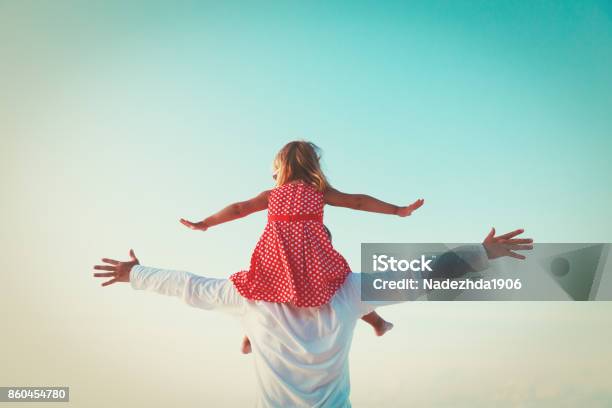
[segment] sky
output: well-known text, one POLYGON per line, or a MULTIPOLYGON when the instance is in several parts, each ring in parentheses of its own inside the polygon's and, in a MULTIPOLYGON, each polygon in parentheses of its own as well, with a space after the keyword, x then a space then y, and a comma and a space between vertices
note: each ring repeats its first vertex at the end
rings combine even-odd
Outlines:
MULTIPOLYGON (((178 218, 201 219, 228 204, 272 187, 271 162, 276 152, 289 140, 310 139, 323 149, 323 167, 333 186, 345 192, 366 193, 400 205, 424 197, 426 205, 406 219, 326 207, 326 223, 333 233, 335 247, 358 269, 361 242, 480 242, 493 225, 501 232, 521 227, 537 242, 611 242, 612 152, 612 7, 607 1, 571 1, 260 2, 67 2, 1 1, 0 8, 0 178, 3 188, 2 237, 5 271, 0 277, 0 318, 8 325, 0 349, 2 385, 69 384, 74 406, 108 406, 126 401, 147 406, 249 404, 255 389, 252 360, 239 354, 240 322, 186 307, 176 300, 132 291, 127 285, 100 289, 90 269, 102 257, 125 258, 132 247, 144 264, 221 277, 245 268, 266 220, 264 212, 202 233, 180 226, 178 218), (228 392, 230 382, 241 384, 241 392, 228 392)), ((610 375, 611 308, 609 302, 475 303, 423 303, 390 307, 381 313, 397 325, 387 337, 376 339, 364 324, 357 327, 351 361, 354 406, 399 406, 604 406, 612 397, 610 375)))

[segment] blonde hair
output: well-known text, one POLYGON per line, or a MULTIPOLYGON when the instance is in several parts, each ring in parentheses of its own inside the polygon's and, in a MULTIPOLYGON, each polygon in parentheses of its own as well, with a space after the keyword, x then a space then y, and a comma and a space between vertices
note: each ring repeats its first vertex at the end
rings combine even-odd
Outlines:
POLYGON ((276 180, 276 185, 280 186, 290 182, 300 180, 314 187, 320 191, 326 191, 330 186, 320 166, 320 150, 314 143, 300 140, 287 143, 277 154, 273 162, 273 168, 276 180))

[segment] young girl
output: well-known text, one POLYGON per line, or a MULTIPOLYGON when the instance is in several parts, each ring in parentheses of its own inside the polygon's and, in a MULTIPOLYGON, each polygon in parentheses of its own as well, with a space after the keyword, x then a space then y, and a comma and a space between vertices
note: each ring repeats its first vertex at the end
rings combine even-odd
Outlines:
MULTIPOLYGON (((405 217, 423 205, 424 200, 420 199, 409 205, 400 207, 382 201, 367 195, 343 193, 331 187, 321 169, 319 161, 318 147, 312 143, 304 141, 293 141, 284 146, 275 157, 273 165, 276 188, 265 191, 250 200, 234 203, 200 222, 191 222, 181 218, 181 223, 190 228, 204 231, 213 226, 243 217, 268 208, 268 222, 252 254, 249 270, 234 273, 230 278, 238 292, 247 299, 292 304, 298 307, 316 307, 328 303, 335 293, 340 288, 351 271, 346 260, 333 247, 323 222, 323 208, 324 204, 405 217)), ((381 336, 394 326, 374 312, 361 318, 373 327, 377 335, 381 336)), ((242 347, 244 353, 250 352, 249 340, 245 337, 242 347)))

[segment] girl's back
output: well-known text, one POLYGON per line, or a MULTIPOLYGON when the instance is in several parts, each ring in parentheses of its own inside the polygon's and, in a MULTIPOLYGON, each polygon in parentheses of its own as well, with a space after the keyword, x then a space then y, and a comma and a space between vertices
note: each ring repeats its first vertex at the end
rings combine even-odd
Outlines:
POLYGON ((268 211, 269 215, 287 215, 308 214, 323 215, 324 197, 322 192, 318 191, 311 186, 303 182, 293 182, 274 188, 270 193, 268 205, 268 211))

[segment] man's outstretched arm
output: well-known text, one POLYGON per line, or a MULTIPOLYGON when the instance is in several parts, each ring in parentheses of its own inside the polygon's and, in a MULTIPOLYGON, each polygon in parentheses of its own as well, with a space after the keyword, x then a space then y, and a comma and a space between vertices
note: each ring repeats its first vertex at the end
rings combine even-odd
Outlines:
MULTIPOLYGON (((431 271, 422 274, 419 279, 424 278, 442 280, 459 278, 471 272, 483 271, 489 267, 489 260, 505 257, 511 257, 521 260, 525 259, 525 255, 520 254, 515 251, 527 251, 533 249, 533 238, 517 238, 525 231, 521 229, 497 236, 493 227, 481 245, 465 245, 437 255, 435 262, 431 266, 431 271)), ((407 277, 405 272, 378 272, 363 274, 352 274, 353 278, 359 276, 360 283, 358 291, 354 284, 352 297, 368 305, 363 310, 372 310, 377 307, 391 305, 409 300, 416 300, 427 292, 418 290, 410 291, 399 297, 392 292, 387 292, 389 299, 382 299, 380 295, 373 295, 373 281, 379 277, 385 280, 399 280, 407 277), (373 299, 368 301, 361 301, 365 298, 373 299)))
POLYGON ((94 277, 105 278, 113 278, 101 285, 106 286, 119 282, 129 282, 133 289, 150 291, 165 295, 178 297, 191 306, 210 310, 215 309, 232 313, 240 313, 245 305, 244 300, 234 288, 231 282, 226 279, 209 278, 184 271, 170 270, 141 266, 132 249, 130 252, 130 261, 122 262, 107 258, 101 260, 109 265, 96 265, 93 269, 108 271, 103 273, 94 273, 94 277))

